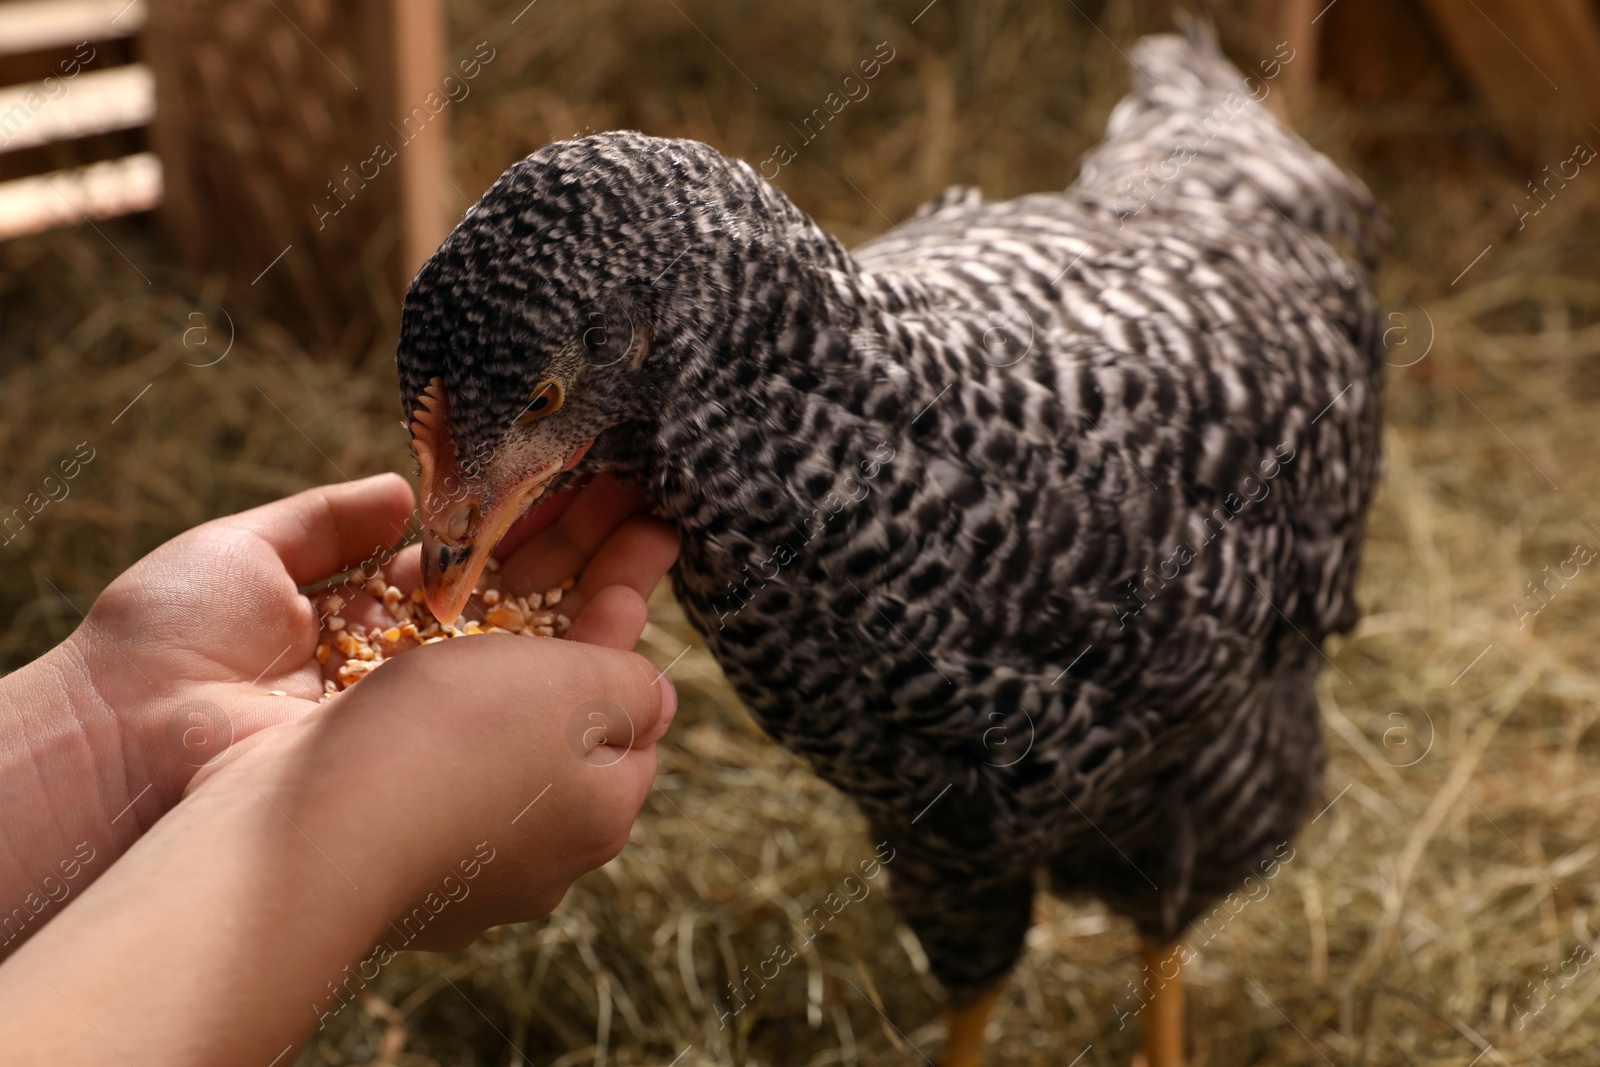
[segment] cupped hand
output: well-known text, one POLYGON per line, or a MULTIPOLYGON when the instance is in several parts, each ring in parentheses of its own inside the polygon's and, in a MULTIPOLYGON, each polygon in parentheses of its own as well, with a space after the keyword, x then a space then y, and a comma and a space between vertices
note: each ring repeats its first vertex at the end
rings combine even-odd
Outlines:
MULTIPOLYGON (((315 709, 322 695, 322 674, 315 658, 320 622, 317 608, 299 589, 377 560, 404 534, 413 509, 411 489, 397 474, 317 488, 196 527, 151 552, 108 586, 68 643, 85 676, 84 688, 102 702, 119 725, 122 766, 111 766, 101 791, 112 812, 129 803, 136 822, 146 826, 180 798, 196 769, 230 747, 268 727, 297 720, 315 709)), ((545 501, 518 524, 502 545, 504 585, 514 591, 538 591, 572 574, 579 578, 562 607, 573 621, 569 639, 631 649, 645 621, 644 599, 676 556, 676 536, 666 524, 647 515, 648 500, 603 474, 586 487, 545 501)), ((385 565, 386 580, 407 589, 418 581, 415 546, 385 565)), ((370 685, 384 673, 381 669, 361 684, 370 685)))
POLYGON ((225 807, 229 793, 253 802, 252 789, 324 851, 324 859, 398 908, 380 938, 392 949, 436 949, 463 945, 487 926, 542 916, 553 910, 574 880, 619 853, 654 778, 657 742, 676 713, 676 693, 654 664, 632 652, 534 637, 494 634, 426 646, 392 661, 341 696, 293 722, 262 731, 198 772, 185 801, 225 807))
POLYGON ((261 730, 197 774, 189 794, 0 968, 0 1042, 12 1063, 122 1062, 192 1064, 274 1062, 351 1001, 400 950, 457 946, 485 926, 548 914, 574 879, 620 851, 655 772, 655 746, 676 708, 673 692, 652 664, 632 652, 535 637, 487 635, 426 646, 386 664, 346 693, 289 722, 261 730))

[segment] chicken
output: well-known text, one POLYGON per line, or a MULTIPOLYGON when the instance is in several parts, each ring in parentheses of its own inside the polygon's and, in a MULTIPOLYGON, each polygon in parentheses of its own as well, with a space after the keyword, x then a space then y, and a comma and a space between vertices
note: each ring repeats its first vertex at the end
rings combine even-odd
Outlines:
POLYGON ((496 539, 529 504, 584 472, 604 468, 647 491, 684 540, 673 589, 757 722, 860 806, 877 837, 895 848, 891 895, 950 999, 946 1064, 978 1063, 986 1012, 1023 947, 1039 872, 1058 893, 1096 895, 1134 923, 1148 945, 1145 1057, 1156 1067, 1182 1059, 1181 934, 1247 876, 1270 876, 1319 795, 1323 757, 1314 689, 1325 637, 1354 625, 1353 587, 1378 459, 1382 340, 1370 280, 1381 223, 1369 192, 1256 104, 1206 32, 1143 38, 1130 53, 1137 81, 1071 188, 992 204, 960 189, 850 253, 748 166, 699 143, 617 131, 549 145, 505 171, 421 270, 407 294, 397 365, 422 476, 425 588, 438 617, 454 618, 496 539))

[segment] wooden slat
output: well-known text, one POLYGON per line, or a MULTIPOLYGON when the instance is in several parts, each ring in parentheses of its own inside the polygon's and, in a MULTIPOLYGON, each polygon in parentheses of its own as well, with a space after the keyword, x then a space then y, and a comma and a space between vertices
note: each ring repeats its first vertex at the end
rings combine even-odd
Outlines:
POLYGON ((162 165, 153 154, 144 153, 77 169, 0 183, 0 240, 93 220, 154 209, 162 200, 162 165))
POLYGON ((144 26, 147 16, 145 0, 25 0, 0 4, 0 55, 14 55, 88 42, 116 39, 134 35, 144 26))
POLYGON ((1532 162, 1550 162, 1555 154, 1565 157, 1579 141, 1596 143, 1600 138, 1588 121, 1600 115, 1600 16, 1591 0, 1476 0, 1469 5, 1456 0, 1423 0, 1423 6, 1459 66, 1481 95, 1503 139, 1532 162))
POLYGON ((20 150, 40 145, 149 124, 155 113, 154 79, 148 66, 135 64, 81 73, 75 77, 50 83, 36 83, 0 89, 0 152, 20 150))

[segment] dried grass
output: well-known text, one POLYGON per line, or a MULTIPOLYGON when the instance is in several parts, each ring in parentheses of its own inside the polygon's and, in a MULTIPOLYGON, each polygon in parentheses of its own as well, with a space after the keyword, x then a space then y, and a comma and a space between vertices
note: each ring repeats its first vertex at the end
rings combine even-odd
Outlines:
MULTIPOLYGON (((1310 136, 1369 177, 1392 211, 1398 236, 1382 289, 1414 347, 1394 349, 1404 363, 1433 335, 1426 359, 1391 374, 1385 479, 1372 516, 1361 629, 1332 648, 1323 686, 1332 806, 1303 834, 1267 897, 1217 927, 1191 972, 1191 1033, 1196 1064, 1588 1064, 1600 1039, 1600 966, 1562 970, 1597 922, 1600 582, 1587 566, 1521 629, 1511 605, 1580 541, 1600 547, 1591 496, 1600 479, 1600 281, 1592 255, 1600 224, 1587 174, 1520 233, 1507 210, 1530 175, 1501 156, 1470 109, 1344 108, 1327 99, 1305 121, 1310 136), (1493 250, 1452 286, 1454 277, 1489 243, 1493 250)), ((729 981, 768 957, 872 849, 851 806, 756 732, 698 644, 672 668, 684 706, 628 852, 579 884, 549 921, 493 930, 457 956, 404 955, 316 1037, 300 1064, 631 1064, 897 1064, 937 1058, 936 995, 914 942, 898 929, 881 889, 846 907, 746 1010, 719 1026, 729 981)), ((778 179, 786 190, 847 241, 878 232, 948 181, 975 181, 996 197, 1066 184, 1125 83, 1119 55, 1067 4, 940 1, 910 30, 918 3, 813 2, 758 12, 728 0, 541 0, 507 33, 521 4, 475 0, 453 9, 459 53, 488 37, 501 52, 455 117, 460 189, 476 193, 512 159, 555 137, 618 125, 702 138, 758 162, 878 41, 891 40, 898 58, 778 179)), ((316 362, 263 321, 245 320, 227 360, 183 346, 183 330, 238 295, 171 273, 139 224, 105 227, 122 254, 89 229, 0 246, 0 333, 7 387, 0 395, 1 503, 11 508, 84 439, 97 456, 15 544, 1 546, 0 597, 11 610, 0 653, 13 666, 65 634, 100 585, 144 551, 188 524, 319 481, 408 466, 385 353, 316 362)), ((999 1012, 993 1064, 1129 1062, 1138 1025, 1117 1026, 1138 967, 1131 931, 1097 906, 1049 902, 999 1012)), ((658 594, 644 648, 664 665, 695 640, 667 596, 658 594)), ((1128 2, 1088 9, 1121 45, 1136 31, 1128 2)))

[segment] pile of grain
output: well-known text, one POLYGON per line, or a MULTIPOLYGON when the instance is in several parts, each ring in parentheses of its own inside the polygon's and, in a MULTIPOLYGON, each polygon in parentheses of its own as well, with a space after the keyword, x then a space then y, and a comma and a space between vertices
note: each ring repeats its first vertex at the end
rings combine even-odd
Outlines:
POLYGON ((494 633, 562 638, 572 624, 566 615, 553 610, 576 581, 570 577, 541 594, 514 595, 499 589, 499 564, 491 558, 468 606, 481 610, 484 620, 469 619, 459 624, 441 624, 427 606, 421 587, 407 592, 389 583, 381 570, 364 584, 362 592, 381 605, 394 625, 368 627, 352 626, 340 612, 351 606, 343 593, 334 592, 320 602, 323 638, 316 648, 316 660, 327 669, 335 651, 345 658, 324 681, 323 702, 351 687, 387 660, 415 648, 457 637, 494 633))

